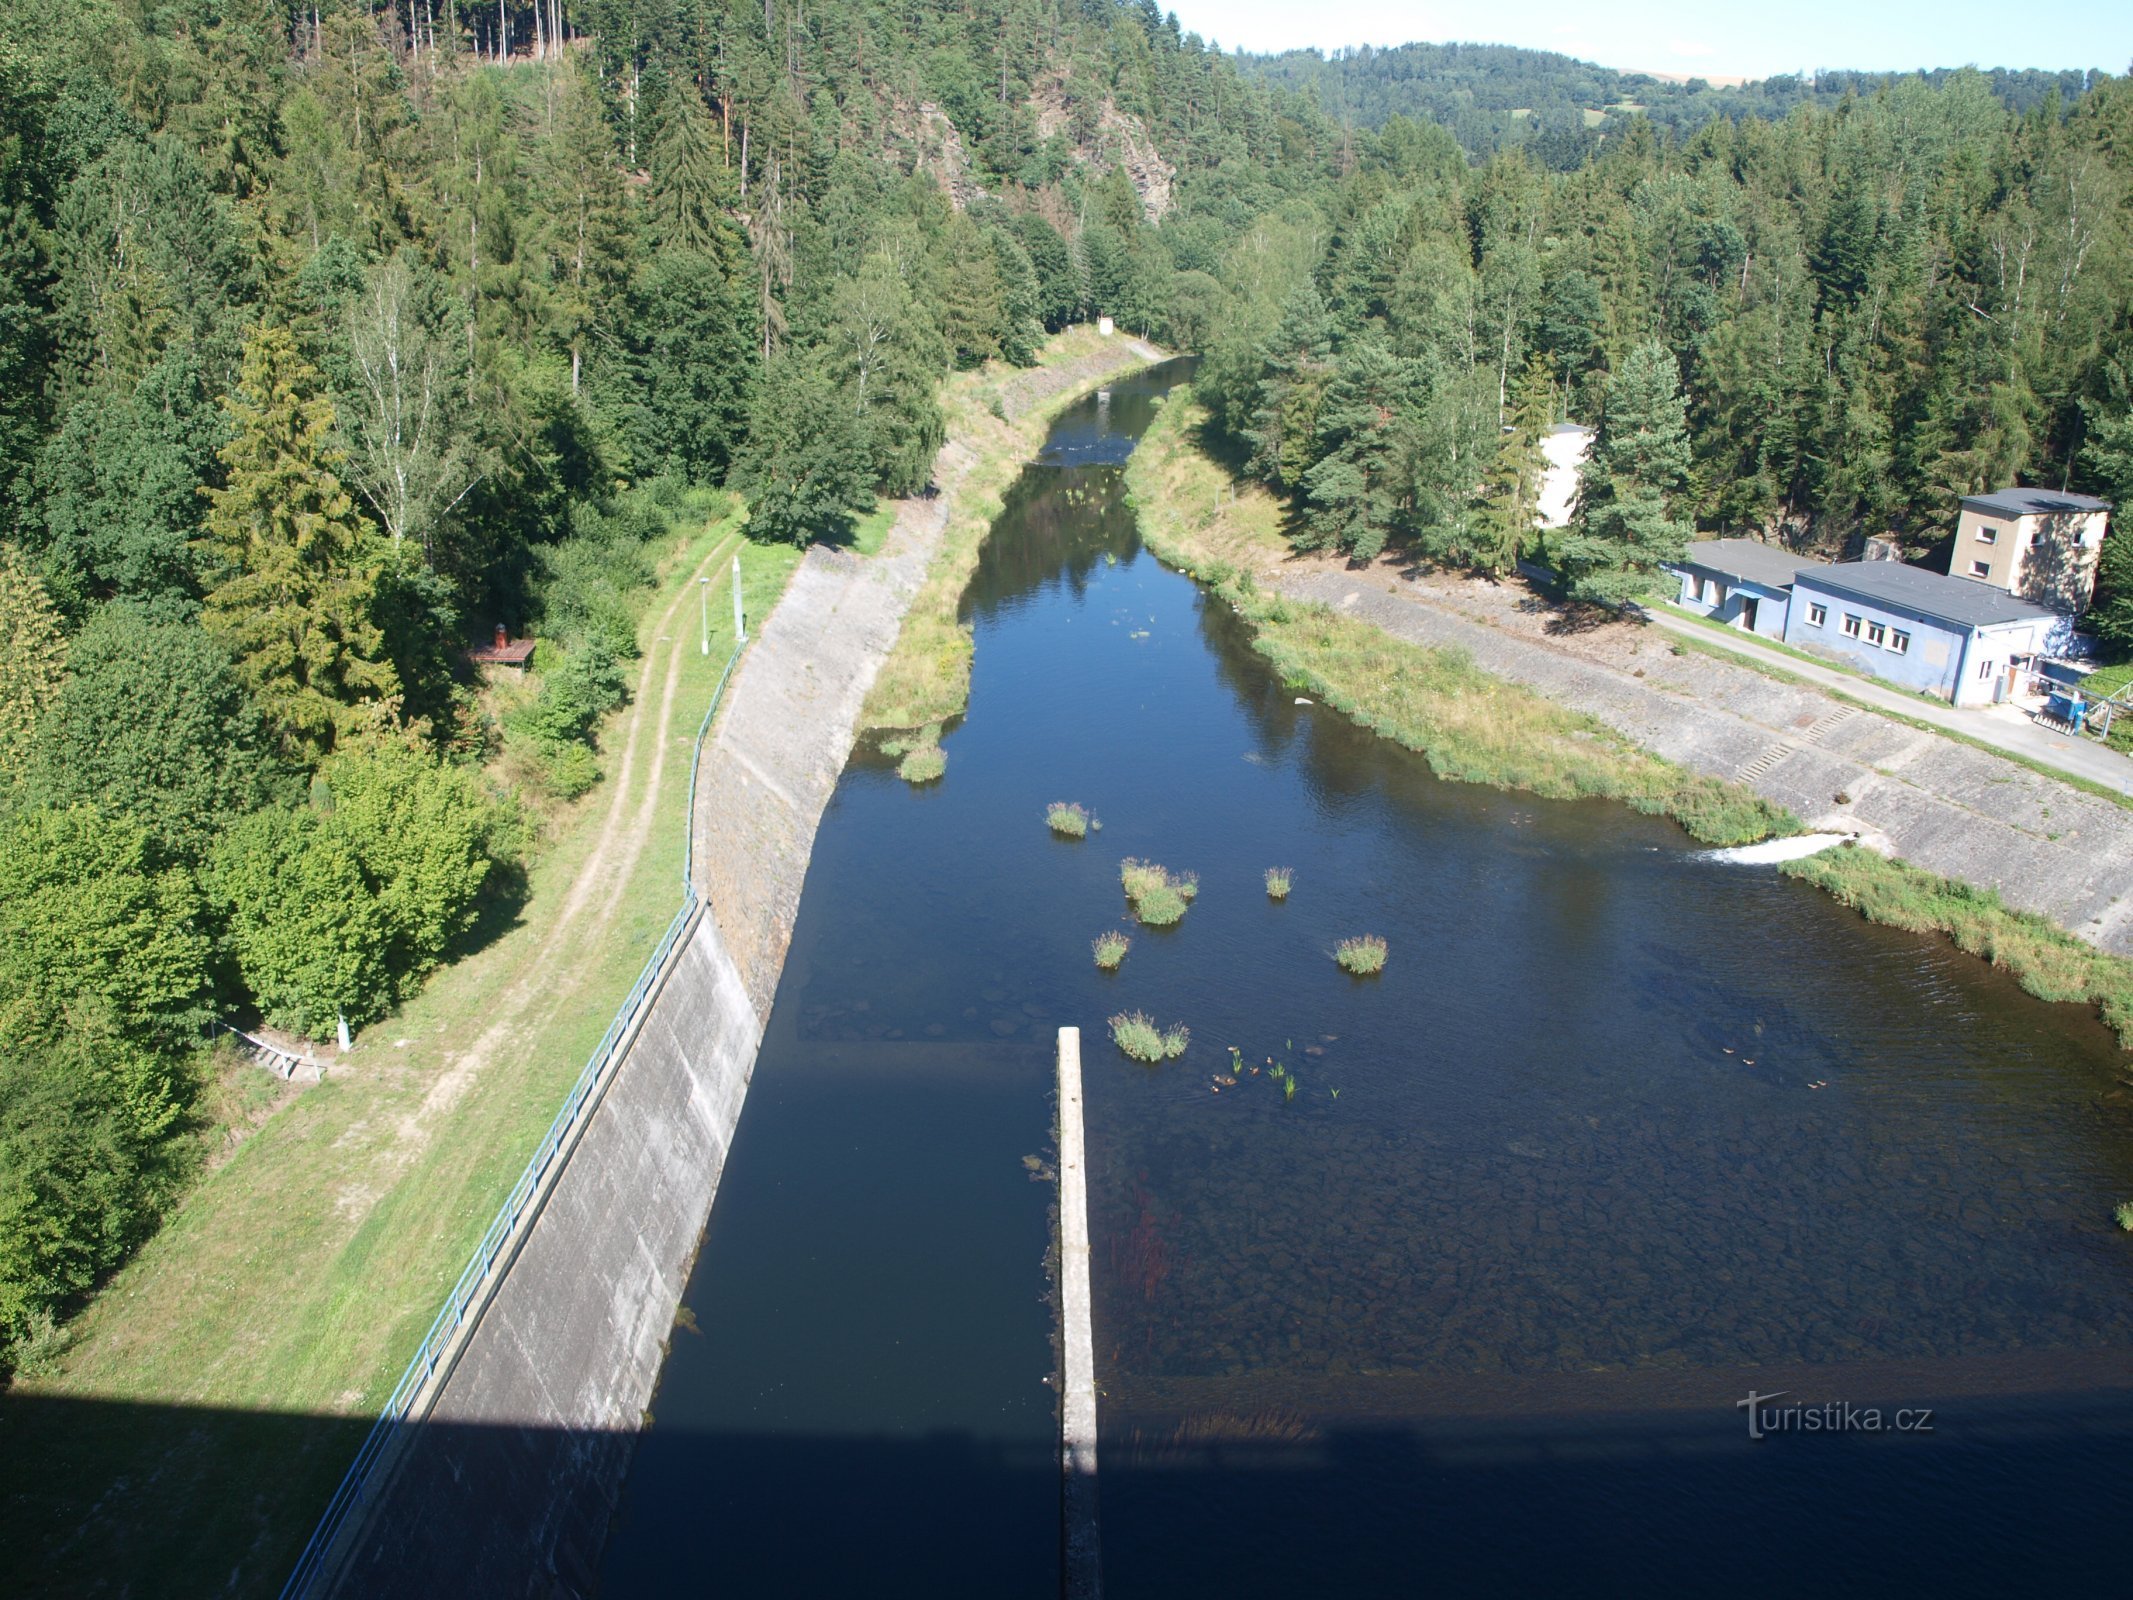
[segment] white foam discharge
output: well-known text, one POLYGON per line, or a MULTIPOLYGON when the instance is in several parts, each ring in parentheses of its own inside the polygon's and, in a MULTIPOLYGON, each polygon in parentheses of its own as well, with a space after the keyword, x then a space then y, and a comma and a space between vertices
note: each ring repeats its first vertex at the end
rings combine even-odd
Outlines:
POLYGON ((1844 843, 1851 836, 1840 833, 1811 833, 1765 841, 1738 847, 1708 850, 1697 853, 1697 859, 1744 864, 1772 864, 1803 858, 1844 843))

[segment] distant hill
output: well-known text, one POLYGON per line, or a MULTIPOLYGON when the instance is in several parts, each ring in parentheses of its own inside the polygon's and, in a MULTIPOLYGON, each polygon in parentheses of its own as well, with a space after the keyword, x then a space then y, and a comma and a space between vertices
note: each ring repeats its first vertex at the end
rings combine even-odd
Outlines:
MULTIPOLYGON (((1848 93, 1867 95, 1906 76, 1937 84, 1962 68, 1900 73, 1825 71, 1810 76, 1782 75, 1747 83, 1610 69, 1552 52, 1500 45, 1415 43, 1387 49, 1360 47, 1326 56, 1314 50, 1233 57, 1242 73, 1269 85, 1307 94, 1333 119, 1373 128, 1398 114, 1446 126, 1476 160, 1510 145, 1527 145, 1545 165, 1564 171, 1577 167, 1612 126, 1641 111, 1659 125, 1686 132, 1715 117, 1782 118, 1798 105, 1834 105, 1848 93)), ((2002 103, 2023 113, 2057 93, 2071 102, 2102 75, 2098 72, 1992 68, 1981 73, 2002 103)))

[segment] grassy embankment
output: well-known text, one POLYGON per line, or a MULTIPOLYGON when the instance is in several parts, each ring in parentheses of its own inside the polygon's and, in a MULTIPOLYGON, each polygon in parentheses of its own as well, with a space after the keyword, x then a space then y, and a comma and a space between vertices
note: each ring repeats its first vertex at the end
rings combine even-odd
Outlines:
POLYGON ((971 630, 958 620, 959 607, 1007 488, 1042 443, 1052 417, 1093 388, 1145 363, 1128 357, 1131 346, 1122 336, 1104 340, 1091 326, 1068 329, 1045 344, 1037 371, 1070 373, 1066 384, 1008 421, 997 407, 1003 390, 1018 386, 1018 370, 997 362, 950 379, 941 396, 950 442, 971 452, 957 479, 940 485, 951 497, 942 545, 905 618, 894 650, 884 663, 861 713, 864 730, 913 730, 936 726, 962 713, 967 707, 973 646, 971 630))
POLYGON ((1482 671, 1463 652, 1417 646, 1321 605, 1296 603, 1267 590, 1257 579, 1288 555, 1278 502, 1255 486, 1229 496, 1229 477, 1194 444, 1193 432, 1202 414, 1185 390, 1174 391, 1125 469, 1144 540, 1159 558, 1203 581, 1252 625, 1256 647, 1289 683, 1423 756, 1437 776, 1562 799, 1602 797, 1674 819, 1700 841, 1728 846, 1799 830, 1797 818, 1743 788, 1701 775, 1654 756, 1598 721, 1482 671))
POLYGON ((1865 850, 1838 849, 1783 866, 1785 872, 1821 888, 1873 921, 1915 932, 1933 932, 1949 936, 1958 947, 2008 972, 2026 992, 2048 1001, 2093 1004, 2125 1049, 2133 1050, 2133 961, 2097 950, 2040 917, 2008 908, 1998 895, 1865 850))
MULTIPOLYGON (((1673 817, 1699 839, 1728 844, 1798 827, 1790 815, 1733 785, 1700 777, 1642 751, 1611 730, 1480 671, 1460 655, 1408 645, 1365 623, 1269 595, 1252 577, 1287 556, 1277 502, 1254 487, 1227 498, 1228 477, 1193 441, 1200 413, 1183 390, 1175 391, 1126 468, 1145 542, 1161 559, 1207 582, 1254 626, 1256 645, 1286 678, 1374 730, 1424 754, 1439 776, 1562 797, 1599 795, 1673 817)), ((2028 992, 2046 1000, 2094 1004, 2124 1046, 2133 1050, 2133 961, 2102 952, 2037 916, 2009 909, 1993 894, 1863 850, 1839 848, 1783 867, 1874 921, 1912 931, 1940 933, 2007 972, 2028 992)))
POLYGON ((415 1002, 367 1032, 321 1084, 291 1098, 200 1184, 168 1224, 83 1312, 57 1370, 0 1397, 0 1535, 18 1579, 50 1592, 274 1594, 362 1435, 678 905, 691 741, 731 645, 730 554, 738 548, 751 623, 767 614, 797 562, 799 551, 746 544, 731 516, 677 535, 665 550, 640 630, 645 655, 634 701, 603 728, 602 783, 555 814, 514 921, 432 980, 415 1002), (699 654, 697 573, 710 575, 711 654, 699 654))

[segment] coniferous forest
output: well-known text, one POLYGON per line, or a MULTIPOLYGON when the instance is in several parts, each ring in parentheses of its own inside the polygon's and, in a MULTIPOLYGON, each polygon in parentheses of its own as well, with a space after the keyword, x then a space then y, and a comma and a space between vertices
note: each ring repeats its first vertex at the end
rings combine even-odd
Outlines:
MULTIPOLYGON (((952 369, 1034 361, 1046 333, 1095 314, 1195 352, 1218 451, 1287 498, 1298 543, 1502 571, 1528 544, 1539 437, 1559 419, 1602 421, 1602 480, 1557 556, 1592 599, 1627 598, 1651 555, 1700 526, 1835 548, 1864 533, 1929 548, 1966 492, 2017 480, 2133 496, 2133 91, 2122 78, 2008 87, 1973 71, 1730 99, 1671 120, 1626 111, 1546 145, 1396 113, 1433 106, 1347 84, 1371 116, 1329 114, 1321 77, 1240 67, 1144 0, 836 0, 170 1, 17 0, 0 19, 0 1347, 50 1325, 151 1230, 189 1180, 206 1027, 237 1017, 316 1037, 379 1019, 463 948, 489 900, 516 894, 541 806, 595 780, 594 729, 623 696, 654 544, 719 490, 745 498, 752 539, 838 539, 882 496, 922 491, 944 428, 935 388, 952 369), (463 651, 498 628, 539 639, 537 699, 505 725, 482 714, 463 651)), ((2110 547, 2097 631, 2133 649, 2133 541, 2110 547)))

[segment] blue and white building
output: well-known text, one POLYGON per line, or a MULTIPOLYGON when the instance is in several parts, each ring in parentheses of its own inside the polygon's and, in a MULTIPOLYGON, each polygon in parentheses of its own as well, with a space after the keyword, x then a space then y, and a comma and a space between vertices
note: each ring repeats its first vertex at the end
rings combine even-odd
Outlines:
POLYGON ((1795 576, 1806 570, 1826 569, 1830 564, 1749 538, 1692 541, 1683 560, 1668 566, 1680 581, 1678 602, 1684 608, 1749 632, 1780 640, 1785 638, 1795 576))
POLYGON ((1986 584, 1893 561, 1876 561, 1802 567, 1792 585, 1784 638, 1788 644, 1839 656, 1876 677, 1939 697, 1958 707, 1988 705, 2009 698, 2031 660, 2063 645, 2071 633, 2070 621, 2057 611, 1986 584))

